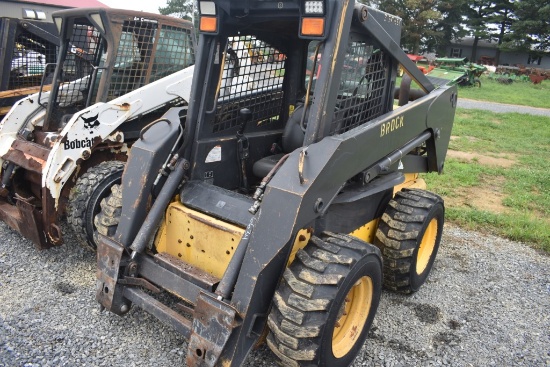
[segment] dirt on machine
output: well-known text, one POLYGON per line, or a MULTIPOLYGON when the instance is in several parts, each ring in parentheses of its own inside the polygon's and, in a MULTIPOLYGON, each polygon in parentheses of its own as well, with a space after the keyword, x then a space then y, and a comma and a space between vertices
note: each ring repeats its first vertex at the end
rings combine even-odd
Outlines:
MULTIPOLYGON (((97 236, 93 218, 99 212, 101 200, 109 194, 112 185, 119 183, 129 150, 145 127, 173 107, 186 106, 189 100, 195 55, 195 34, 191 22, 166 16, 126 10, 98 8, 77 8, 56 12, 52 16, 57 27, 59 50, 57 61, 46 59, 41 72, 41 84, 38 92, 16 102, 0 123, 0 219, 29 239, 40 249, 62 244, 61 221, 65 217, 83 245, 95 249, 97 236)), ((181 109, 181 119, 185 117, 185 109, 181 109)))
POLYGON ((444 203, 440 196, 428 191, 419 173, 442 172, 456 110, 457 86, 444 85, 436 88, 399 47, 402 19, 353 1, 323 0, 260 1, 256 0, 200 1, 200 38, 188 111, 182 124, 180 107, 171 109, 144 131, 132 147, 120 183, 113 186, 95 219, 98 236, 97 298, 103 309, 124 316, 133 306, 144 309, 188 338, 187 366, 241 366, 253 347, 265 342, 283 366, 349 366, 362 348, 376 313, 383 287, 405 293, 416 292, 425 282, 436 258, 444 223, 444 203), (408 83, 395 88, 398 64, 422 90, 412 91, 408 83))

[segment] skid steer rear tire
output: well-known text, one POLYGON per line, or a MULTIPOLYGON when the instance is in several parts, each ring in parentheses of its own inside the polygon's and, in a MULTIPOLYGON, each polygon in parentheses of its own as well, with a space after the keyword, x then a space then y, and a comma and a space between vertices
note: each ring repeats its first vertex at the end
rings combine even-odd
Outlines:
POLYGON ((95 231, 94 218, 101 210, 100 204, 103 199, 111 194, 111 187, 116 184, 120 183, 125 164, 119 161, 107 161, 92 167, 78 179, 69 196, 69 203, 67 213, 67 220, 73 229, 80 244, 95 252, 97 245, 94 234, 95 231))
POLYGON ((379 247, 382 252, 384 263, 384 286, 389 289, 404 293, 416 292, 426 280, 431 270, 440 244, 444 221, 444 206, 443 199, 437 195, 424 190, 414 189, 403 189, 390 201, 386 210, 380 219, 375 239, 375 245, 379 247))
POLYGON ((296 258, 286 270, 274 298, 273 306, 268 319, 269 333, 267 339, 268 345, 283 366, 325 366, 330 367, 349 366, 364 343, 378 307, 382 285, 382 262, 379 250, 374 246, 350 236, 325 233, 320 237, 313 236, 305 248, 297 252, 296 258))

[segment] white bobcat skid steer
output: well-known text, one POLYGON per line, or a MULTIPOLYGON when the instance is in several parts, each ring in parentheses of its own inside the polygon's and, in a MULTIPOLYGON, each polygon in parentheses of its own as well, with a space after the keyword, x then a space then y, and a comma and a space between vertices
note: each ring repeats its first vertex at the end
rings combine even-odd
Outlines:
POLYGON ((52 82, 51 92, 41 91, 16 103, 0 124, 0 154, 1 172, 0 195, 0 219, 29 239, 40 249, 63 243, 59 222, 65 214, 82 244, 95 248, 93 217, 99 210, 101 201, 110 191, 110 187, 119 181, 127 158, 127 152, 144 127, 159 118, 170 107, 186 105, 189 99, 194 60, 195 42, 192 24, 188 21, 160 15, 124 10, 96 8, 82 8, 60 11, 53 15, 60 34, 61 48, 57 64, 47 64, 42 84, 52 82))

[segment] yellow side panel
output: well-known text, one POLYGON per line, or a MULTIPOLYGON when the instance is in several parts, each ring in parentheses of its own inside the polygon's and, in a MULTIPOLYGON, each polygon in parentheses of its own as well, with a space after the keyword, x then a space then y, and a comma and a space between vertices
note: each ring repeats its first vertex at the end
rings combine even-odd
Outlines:
MULTIPOLYGON (((375 236, 378 225, 379 218, 377 218, 364 225, 351 233, 349 234, 369 243, 374 243, 375 236)), ((394 195, 403 188, 411 188, 426 189, 426 184, 424 180, 416 173, 406 173, 405 176, 405 181, 401 184, 394 187, 394 195)))
POLYGON ((288 266, 294 261, 296 254, 298 250, 302 249, 306 246, 310 239, 312 235, 312 230, 310 229, 301 229, 297 234, 291 253, 288 260, 287 265, 288 266))
POLYGON ((377 218, 373 220, 362 226, 356 230, 349 234, 371 244, 373 243, 378 224, 379 218, 377 218))
POLYGON ((177 202, 173 202, 167 209, 165 223, 157 235, 156 247, 158 252, 167 253, 203 270, 218 278, 222 277, 244 232, 244 229, 209 216, 186 207, 177 202))
POLYGON ((394 195, 398 192, 403 188, 416 188, 424 190, 426 189, 426 185, 425 181, 421 178, 418 177, 420 176, 416 173, 408 173, 406 174, 405 175, 405 180, 402 184, 394 186, 394 195))

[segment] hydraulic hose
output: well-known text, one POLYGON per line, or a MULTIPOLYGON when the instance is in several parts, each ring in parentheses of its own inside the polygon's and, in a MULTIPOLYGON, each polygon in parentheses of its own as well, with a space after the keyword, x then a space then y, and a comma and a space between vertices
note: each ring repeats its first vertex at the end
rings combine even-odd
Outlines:
POLYGON ((181 157, 176 164, 174 170, 168 177, 165 184, 160 191, 145 220, 131 246, 129 247, 133 250, 132 255, 133 260, 136 256, 136 255, 143 252, 150 241, 155 231, 163 217, 163 215, 175 192, 184 177, 185 170, 184 167, 189 163, 181 157))

